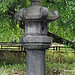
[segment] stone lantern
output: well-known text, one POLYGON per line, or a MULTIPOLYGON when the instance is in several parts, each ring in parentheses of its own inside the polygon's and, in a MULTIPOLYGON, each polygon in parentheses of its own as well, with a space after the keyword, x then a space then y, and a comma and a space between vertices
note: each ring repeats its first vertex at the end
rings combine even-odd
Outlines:
POLYGON ((48 22, 49 22, 53 21, 57 19, 59 15, 58 16, 58 12, 57 10, 53 10, 49 12, 47 8, 46 7, 42 7, 41 4, 41 0, 31 0, 31 6, 27 8, 24 8, 20 9, 20 11, 16 13, 15 14, 14 16, 17 21, 25 22, 25 37, 23 37, 24 47, 25 48, 27 49, 27 75, 46 75, 46 71, 45 60, 45 50, 49 48, 51 44, 53 39, 51 38, 53 37, 49 37, 47 36, 48 28, 48 22))

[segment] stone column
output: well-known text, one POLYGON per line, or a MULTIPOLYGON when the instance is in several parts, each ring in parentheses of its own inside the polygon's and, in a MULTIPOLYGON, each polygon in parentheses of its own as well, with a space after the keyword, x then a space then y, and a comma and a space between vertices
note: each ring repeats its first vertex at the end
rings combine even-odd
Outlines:
POLYGON ((25 47, 27 50, 27 75, 46 75, 46 71, 45 58, 45 49, 49 48, 52 41, 52 38, 47 36, 47 29, 48 31, 47 27, 48 28, 46 23, 45 22, 37 21, 27 21, 25 24, 25 33, 26 35, 23 39, 25 43, 25 47), (43 26, 42 28, 42 24, 46 24, 43 26))
POLYGON ((51 44, 53 39, 51 38, 53 37, 49 37, 47 36, 48 28, 48 22, 50 22, 56 20, 58 17, 58 11, 54 10, 53 10, 49 12, 47 8, 46 7, 42 7, 40 4, 41 0, 31 0, 31 6, 27 8, 24 8, 20 9, 20 11, 16 13, 15 14, 14 16, 16 20, 20 21, 21 23, 22 21, 25 22, 25 37, 23 37, 24 46, 27 50, 27 75, 46 75, 45 59, 45 50, 49 48, 51 44))
POLYGON ((46 71, 45 58, 45 50, 39 50, 41 51, 37 50, 28 50, 27 53, 27 75, 46 75, 46 71))

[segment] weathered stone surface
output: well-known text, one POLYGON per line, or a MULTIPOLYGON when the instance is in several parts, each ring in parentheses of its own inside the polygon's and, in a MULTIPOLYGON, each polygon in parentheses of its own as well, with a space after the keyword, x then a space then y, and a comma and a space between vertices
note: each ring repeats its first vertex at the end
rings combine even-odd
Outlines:
POLYGON ((46 7, 38 6, 32 6, 28 8, 24 8, 20 9, 20 11, 16 13, 15 14, 14 16, 16 20, 21 21, 34 20, 34 21, 37 20, 43 21, 46 20, 44 21, 49 22, 53 21, 59 17, 59 14, 57 10, 53 10, 49 12, 47 8, 46 7))
POLYGON ((18 11, 20 12, 15 13, 14 18, 18 21, 25 21, 26 14, 27 12, 27 8, 23 8, 18 11))
POLYGON ((53 37, 48 37, 47 34, 48 30, 47 23, 39 21, 29 21, 25 22, 25 33, 26 35, 23 39, 23 40, 25 44, 24 43, 25 48, 29 50, 32 49, 32 50, 36 49, 41 50, 41 49, 45 49, 49 48, 51 44, 53 39, 51 38, 53 37))
POLYGON ((39 19, 43 16, 42 15, 40 11, 41 6, 32 6, 28 8, 27 12, 26 19, 39 19))
POLYGON ((36 6, 40 6, 41 4, 41 0, 31 0, 31 5, 36 6))
POLYGON ((25 35, 47 35, 48 30, 48 26, 46 22, 36 21, 29 21, 25 22, 25 35))
POLYGON ((59 16, 59 12, 57 10, 53 10, 49 12, 47 19, 48 22, 56 20, 59 16))
POLYGON ((25 8, 19 9, 21 10, 14 15, 14 16, 17 21, 25 22, 25 37, 21 38, 21 40, 19 40, 24 42, 23 46, 24 44, 24 46, 27 50, 27 75, 46 75, 45 60, 45 49, 49 48, 51 44, 53 39, 51 38, 53 37, 48 37, 47 34, 48 30, 48 26, 47 23, 53 21, 58 18, 59 15, 57 10, 53 10, 49 12, 47 8, 45 7, 40 6, 41 4, 41 0, 31 0, 31 5, 33 5, 27 8, 25 8))
POLYGON ((51 42, 52 44, 52 39, 53 41, 52 37, 44 36, 33 36, 29 35, 23 38, 24 43, 25 42, 30 43, 50 43, 51 42))
POLYGON ((27 75, 46 75, 46 70, 45 61, 44 57, 45 59, 45 50, 37 51, 39 50, 34 50, 34 51, 32 50, 28 50, 27 53, 27 75))
POLYGON ((35 50, 39 49, 37 50, 44 50, 48 49, 51 45, 51 43, 47 44, 43 44, 37 43, 34 44, 33 42, 32 46, 29 42, 28 44, 26 43, 27 44, 23 44, 25 49, 29 50, 33 49, 32 50, 36 49, 35 50))
POLYGON ((25 48, 30 50, 30 49, 34 50, 32 49, 39 49, 37 50, 45 49, 49 48, 52 42, 53 38, 52 37, 42 36, 27 36, 23 38, 24 43, 25 41, 24 47, 25 45, 25 48))
POLYGON ((20 37, 20 38, 19 42, 23 42, 23 38, 25 37, 20 37))

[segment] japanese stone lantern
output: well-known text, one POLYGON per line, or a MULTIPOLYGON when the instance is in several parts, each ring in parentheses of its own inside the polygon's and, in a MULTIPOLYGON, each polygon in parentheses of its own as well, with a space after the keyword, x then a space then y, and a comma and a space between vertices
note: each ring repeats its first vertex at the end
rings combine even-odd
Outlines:
POLYGON ((45 60, 45 50, 49 48, 52 42, 52 37, 48 37, 47 35, 48 29, 48 22, 49 22, 53 21, 57 19, 59 15, 58 16, 58 12, 57 10, 47 11, 49 10, 45 7, 42 7, 41 4, 41 0, 31 0, 31 6, 27 8, 24 8, 20 9, 20 11, 16 13, 15 14, 14 16, 17 21, 21 21, 22 23, 22 20, 25 24, 25 37, 23 37, 24 46, 27 50, 27 75, 46 75, 46 71, 45 60))

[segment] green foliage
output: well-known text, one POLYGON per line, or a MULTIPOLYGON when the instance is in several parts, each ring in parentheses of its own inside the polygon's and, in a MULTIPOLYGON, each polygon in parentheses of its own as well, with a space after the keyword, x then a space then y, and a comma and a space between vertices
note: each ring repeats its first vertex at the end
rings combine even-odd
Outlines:
MULTIPOLYGON (((75 25, 74 27, 75 21, 75 13, 74 15, 75 11, 75 6, 74 8, 75 1, 73 0, 50 0, 50 3, 47 3, 46 0, 42 0, 42 6, 47 7, 48 7, 49 11, 55 9, 59 11, 59 17, 56 21, 49 23, 49 31, 59 36, 72 41, 75 39, 75 25)), ((20 34, 19 22, 16 22, 15 18, 14 20, 14 13, 17 12, 22 8, 26 8, 30 6, 30 4, 31 0, 0 0, 0 41, 3 42, 9 42, 12 36, 14 37, 13 40, 14 41, 15 39, 18 43, 20 37, 23 36, 21 32, 20 34)), ((24 30, 22 30, 23 32, 24 34, 24 30)))
POLYGON ((63 54, 58 52, 53 51, 56 53, 54 53, 51 51, 47 51, 46 54, 46 70, 47 68, 46 73, 48 75, 54 75, 55 72, 55 75, 60 75, 58 74, 63 75, 61 74, 68 75, 74 75, 75 73, 75 54, 71 53, 68 54, 64 53, 63 54))
POLYGON ((13 65, 4 65, 0 67, 0 75, 17 75, 15 74, 22 75, 26 75, 26 65, 24 64, 20 65, 22 64, 17 64, 13 65))
POLYGON ((71 53, 67 54, 69 53, 62 53, 64 54, 59 53, 47 52, 46 53, 46 62, 53 63, 59 63, 57 62, 62 63, 66 63, 70 64, 75 63, 75 54, 71 53))
POLYGON ((9 52, 10 53, 7 52, 6 54, 5 52, 3 56, 0 56, 0 65, 6 64, 5 65, 13 64, 11 65, 16 64, 21 64, 26 63, 26 57, 24 53, 21 54, 21 55, 18 53, 17 52, 15 56, 14 54, 9 52))
POLYGON ((56 73, 54 74, 56 75, 56 74, 61 75, 59 74, 70 75, 74 75, 75 73, 75 66, 74 68, 75 64, 75 63, 71 64, 66 63, 62 64, 64 63, 46 63, 46 70, 47 68, 46 73, 48 75, 52 74, 50 75, 54 75, 53 73, 56 73))
MULTIPOLYGON (((12 40, 11 36, 12 37, 13 36, 13 42, 15 39, 18 43, 20 37, 23 35, 20 33, 19 22, 16 22, 15 18, 14 20, 14 13, 18 11, 19 11, 20 8, 28 7, 30 5, 30 1, 28 0, 23 1, 25 0, 0 0, 0 41, 3 42, 10 42, 10 40, 12 40)), ((23 32, 24 32, 24 31, 23 30, 23 32)))
MULTIPOLYGON (((75 17, 74 19, 75 15, 74 12, 75 14, 75 7, 73 6, 72 6, 74 2, 74 0, 69 1, 71 0, 54 0, 54 3, 49 4, 49 7, 48 7, 50 10, 55 9, 59 11, 59 16, 58 20, 54 21, 50 23, 49 24, 49 31, 53 33, 58 35, 59 36, 72 41, 75 39, 75 25, 74 27, 75 21, 75 17)), ((49 0, 51 1, 53 0, 49 0)))

